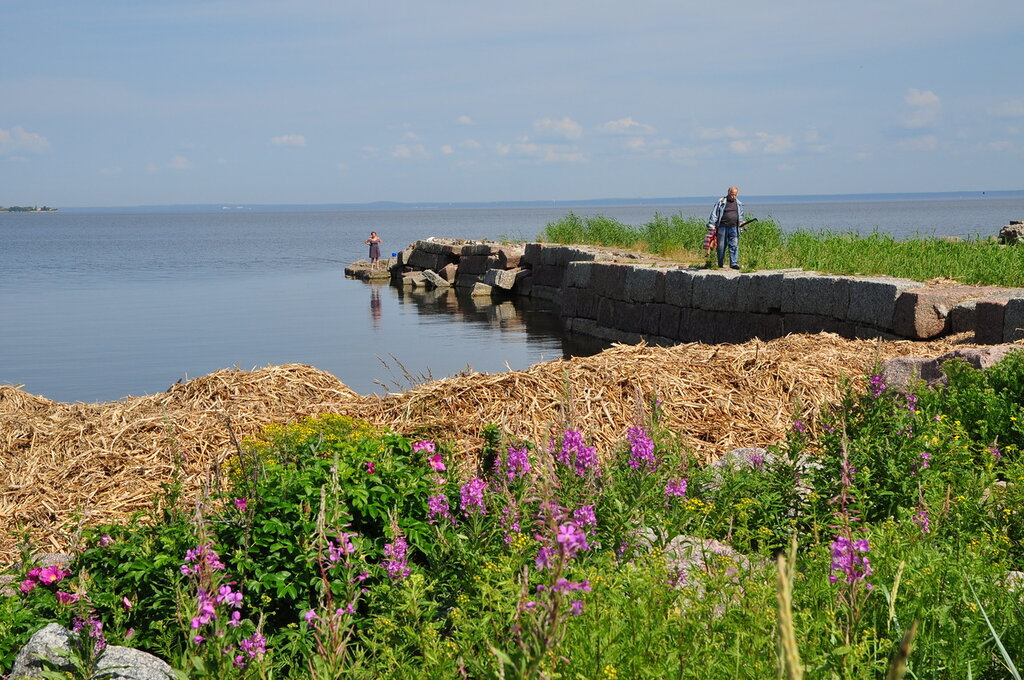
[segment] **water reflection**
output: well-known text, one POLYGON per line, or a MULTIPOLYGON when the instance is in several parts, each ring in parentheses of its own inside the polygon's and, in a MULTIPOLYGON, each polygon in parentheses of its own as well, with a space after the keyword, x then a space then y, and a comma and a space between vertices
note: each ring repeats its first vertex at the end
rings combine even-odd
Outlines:
POLYGON ((382 311, 380 292, 381 284, 377 283, 371 283, 370 311, 371 315, 373 330, 379 330, 382 311))
POLYGON ((517 296, 497 297, 471 296, 466 289, 448 288, 411 288, 393 287, 394 293, 401 304, 414 306, 417 314, 427 318, 444 316, 444 323, 455 321, 486 326, 502 334, 501 341, 511 343, 521 342, 560 347, 562 358, 594 355, 609 347, 610 343, 598 338, 571 333, 565 330, 554 303, 544 300, 517 296))

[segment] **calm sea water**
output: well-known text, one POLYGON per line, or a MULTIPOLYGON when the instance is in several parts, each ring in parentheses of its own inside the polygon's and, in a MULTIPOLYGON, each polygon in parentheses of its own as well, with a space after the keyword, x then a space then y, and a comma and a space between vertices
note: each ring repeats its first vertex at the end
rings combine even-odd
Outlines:
MULTIPOLYGON (((231 367, 250 368, 283 363, 306 363, 332 373, 359 393, 408 388, 410 376, 440 378, 467 369, 485 372, 524 368, 536 362, 599 351, 604 346, 592 339, 566 336, 548 306, 527 300, 488 304, 457 296, 416 293, 344 279, 343 266, 367 255, 364 240, 371 229, 381 233, 385 255, 424 237, 535 239, 547 224, 572 210, 578 214, 604 214, 629 224, 644 224, 656 212, 702 216, 711 208, 709 200, 650 205, 392 209, 384 210, 264 209, 68 210, 53 214, 0 214, 0 384, 23 384, 27 391, 61 401, 103 401, 163 391, 176 381, 231 367)), ((800 199, 746 198, 747 210, 758 216, 772 216, 786 231, 802 228, 890 232, 899 237, 918 235, 988 236, 1011 219, 1024 219, 1024 194, 1008 196, 800 199)))

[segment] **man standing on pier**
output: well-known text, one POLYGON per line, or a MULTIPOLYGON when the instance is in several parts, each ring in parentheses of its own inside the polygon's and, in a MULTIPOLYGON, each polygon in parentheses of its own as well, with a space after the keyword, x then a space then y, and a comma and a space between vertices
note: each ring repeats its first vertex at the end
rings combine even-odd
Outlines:
POLYGON ((717 247, 718 267, 723 267, 726 246, 729 250, 731 269, 739 269, 738 257, 739 249, 739 232, 743 222, 743 204, 738 200, 739 188, 732 186, 728 188, 727 195, 718 201, 713 208, 707 224, 709 232, 714 232, 717 239, 717 247))

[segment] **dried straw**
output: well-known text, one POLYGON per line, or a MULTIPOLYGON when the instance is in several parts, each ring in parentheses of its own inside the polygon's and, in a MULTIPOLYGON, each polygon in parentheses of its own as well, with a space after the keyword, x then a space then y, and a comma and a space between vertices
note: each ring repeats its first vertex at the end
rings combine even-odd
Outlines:
POLYGON ((258 434, 264 426, 329 412, 352 416, 404 433, 418 432, 452 443, 467 467, 479 449, 481 425, 494 422, 513 436, 544 443, 556 427, 576 426, 603 452, 618 444, 650 398, 662 400, 663 423, 705 461, 737 446, 764 446, 781 440, 795 416, 813 422, 819 408, 837 399, 842 377, 862 377, 876 361, 900 355, 934 356, 949 349, 950 342, 931 343, 856 341, 823 334, 731 345, 685 344, 667 348, 617 345, 596 356, 540 363, 524 371, 462 375, 419 385, 399 394, 357 395, 332 375, 309 366, 291 364, 248 371, 223 370, 173 386, 164 393, 97 404, 53 402, 11 386, 0 386, 0 565, 16 561, 17 530, 27 531, 37 552, 65 552, 74 542, 75 525, 113 522, 149 506, 176 469, 188 497, 195 497, 206 485, 211 469, 233 453, 232 432, 239 438, 258 434))

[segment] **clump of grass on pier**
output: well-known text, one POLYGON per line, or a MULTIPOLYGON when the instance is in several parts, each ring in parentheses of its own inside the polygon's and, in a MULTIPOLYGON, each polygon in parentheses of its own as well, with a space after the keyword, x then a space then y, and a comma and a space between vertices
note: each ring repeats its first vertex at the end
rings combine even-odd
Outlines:
MULTIPOLYGON (((827 230, 784 232, 772 218, 760 219, 743 231, 740 239, 741 265, 746 269, 773 269, 797 267, 806 270, 845 275, 884 275, 921 281, 939 278, 955 280, 963 284, 1024 287, 1024 248, 1000 245, 992 239, 951 240, 935 237, 920 237, 900 241, 880 231, 865 235, 827 230)), ((638 249, 691 262, 709 261, 702 249, 706 226, 704 220, 679 214, 666 217, 656 213, 650 222, 633 227, 604 216, 583 217, 570 213, 559 221, 549 223, 539 238, 545 242, 598 245, 638 249)))

